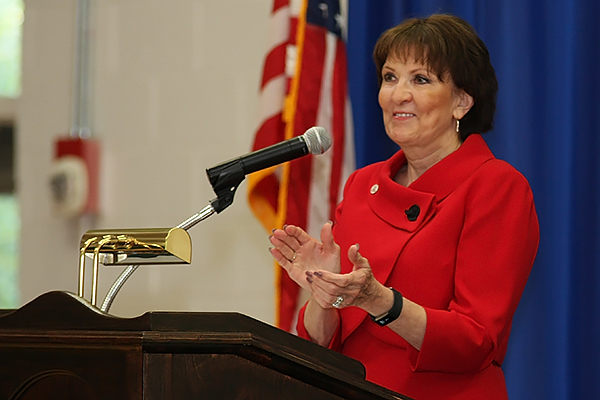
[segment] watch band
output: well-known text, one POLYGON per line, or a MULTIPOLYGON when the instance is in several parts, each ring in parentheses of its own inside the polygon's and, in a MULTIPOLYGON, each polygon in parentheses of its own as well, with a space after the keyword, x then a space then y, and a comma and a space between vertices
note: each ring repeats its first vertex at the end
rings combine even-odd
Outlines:
POLYGON ((371 315, 371 320, 381 326, 385 326, 390 323, 397 319, 400 315, 403 307, 403 297, 400 292, 390 287, 392 291, 394 296, 394 300, 392 308, 386 313, 380 316, 374 317, 376 316, 371 315))

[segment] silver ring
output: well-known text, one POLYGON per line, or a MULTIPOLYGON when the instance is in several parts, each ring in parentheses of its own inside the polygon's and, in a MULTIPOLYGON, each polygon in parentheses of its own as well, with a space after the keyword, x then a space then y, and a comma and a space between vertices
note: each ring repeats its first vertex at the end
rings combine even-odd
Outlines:
POLYGON ((338 296, 334 303, 333 302, 332 307, 337 308, 339 308, 342 303, 344 300, 345 299, 341 296, 338 296))
POLYGON ((294 254, 290 261, 291 262, 293 262, 296 258, 297 254, 295 251, 294 254))

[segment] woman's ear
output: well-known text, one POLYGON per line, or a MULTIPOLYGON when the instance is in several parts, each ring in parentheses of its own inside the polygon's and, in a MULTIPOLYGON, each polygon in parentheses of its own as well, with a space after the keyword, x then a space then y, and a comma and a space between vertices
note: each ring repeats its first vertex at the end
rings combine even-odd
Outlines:
POLYGON ((458 120, 462 119, 467 112, 471 109, 474 104, 474 100, 472 96, 467 93, 463 90, 459 90, 457 94, 459 102, 458 103, 453 114, 454 118, 458 120))

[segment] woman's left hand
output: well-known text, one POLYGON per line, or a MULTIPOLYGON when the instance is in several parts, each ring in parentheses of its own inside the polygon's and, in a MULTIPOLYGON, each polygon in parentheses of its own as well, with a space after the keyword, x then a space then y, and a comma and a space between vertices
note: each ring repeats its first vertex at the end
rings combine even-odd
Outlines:
POLYGON ((307 279, 310 283, 313 297, 323 308, 335 306, 341 308, 348 306, 356 306, 376 315, 386 312, 389 308, 386 303, 389 298, 386 294, 387 289, 374 278, 370 265, 367 259, 360 254, 359 245, 355 244, 348 249, 348 257, 354 266, 352 272, 345 274, 338 274, 323 270, 311 271, 306 271, 307 279))

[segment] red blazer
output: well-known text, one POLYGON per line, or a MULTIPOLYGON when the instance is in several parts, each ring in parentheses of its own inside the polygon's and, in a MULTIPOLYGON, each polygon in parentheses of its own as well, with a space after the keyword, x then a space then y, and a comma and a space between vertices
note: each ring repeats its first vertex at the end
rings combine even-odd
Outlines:
MULTIPOLYGON (((531 190, 525 178, 509 164, 495 158, 480 135, 475 134, 468 137, 461 147, 428 170, 407 188, 394 182, 393 177, 406 160, 402 150, 386 161, 368 166, 355 172, 346 183, 343 200, 337 208, 333 234, 344 255, 352 244, 359 243, 361 254, 368 259, 377 280, 400 291, 404 297, 424 306, 427 314, 427 328, 420 352, 388 328, 375 325, 363 310, 353 307, 340 309, 340 325, 330 347, 362 362, 367 370, 367 379, 418 400, 433 399, 507 399, 504 377, 500 367, 505 355, 513 317, 534 261, 539 241, 539 227, 531 190), (409 220, 405 211, 417 205, 420 212, 414 221, 409 220)), ((300 336, 309 338, 303 324, 304 308, 299 315, 298 331, 300 336)), ((352 266, 346 257, 342 257, 342 273, 351 272, 352 266)))

